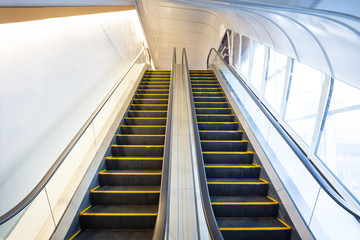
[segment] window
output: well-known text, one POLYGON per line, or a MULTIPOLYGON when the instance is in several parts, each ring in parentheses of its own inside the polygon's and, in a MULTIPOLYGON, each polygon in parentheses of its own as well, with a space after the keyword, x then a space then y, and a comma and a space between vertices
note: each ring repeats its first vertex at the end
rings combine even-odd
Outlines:
POLYGON ((273 107, 275 111, 280 112, 281 105, 283 93, 284 84, 286 75, 286 71, 287 61, 288 57, 282 54, 278 53, 271 49, 268 49, 268 62, 266 74, 265 79, 265 94, 264 99, 273 107))
POLYGON ((330 106, 327 114, 325 126, 323 130, 319 147, 316 154, 328 167, 348 188, 360 201, 360 158, 360 130, 359 126, 360 120, 360 90, 355 88, 340 81, 335 80, 330 106))
POLYGON ((293 63, 293 67, 290 79, 290 89, 286 111, 285 120, 290 126, 305 143, 305 144, 309 146, 311 142, 316 120, 323 84, 324 75, 320 72, 304 64, 294 61, 293 63))
POLYGON ((252 60, 250 72, 250 81, 257 91, 261 93, 261 88, 263 77, 265 61, 266 51, 266 47, 255 41, 253 41, 252 48, 252 60))
POLYGON ((242 36, 241 56, 240 63, 240 73, 246 78, 244 79, 248 79, 249 66, 250 58, 250 39, 246 37, 242 36))

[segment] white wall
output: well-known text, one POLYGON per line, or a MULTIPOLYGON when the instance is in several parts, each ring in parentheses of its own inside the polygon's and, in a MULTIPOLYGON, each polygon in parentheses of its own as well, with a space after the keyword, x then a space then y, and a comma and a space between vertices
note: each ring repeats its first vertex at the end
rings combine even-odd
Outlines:
POLYGON ((143 44, 143 38, 135 10, 129 11, 35 21, 0 25, 0 158, 0 214, 5 213, 25 197, 40 180, 112 87, 139 53, 143 44))

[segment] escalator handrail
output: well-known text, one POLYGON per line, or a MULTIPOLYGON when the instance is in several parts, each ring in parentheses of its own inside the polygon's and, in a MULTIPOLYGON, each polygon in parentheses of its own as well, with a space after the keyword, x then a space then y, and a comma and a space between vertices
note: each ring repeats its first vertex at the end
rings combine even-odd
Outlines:
POLYGON ((321 171, 313 165, 313 163, 308 159, 300 148, 283 128, 280 124, 257 97, 251 89, 239 75, 220 55, 216 50, 217 49, 212 48, 209 52, 207 59, 207 66, 209 69, 209 61, 211 53, 215 52, 216 54, 227 68, 244 88, 249 95, 263 113, 268 119, 273 126, 290 147, 292 150, 304 165, 317 182, 332 199, 345 210, 359 220, 360 218, 360 211, 345 201, 329 183, 329 182, 321 171))
POLYGON ((193 122, 193 127, 195 142, 195 147, 198 169, 198 173, 199 179, 198 179, 200 187, 201 199, 202 204, 207 225, 210 233, 211 239, 222 240, 223 237, 220 231, 213 212, 209 193, 207 183, 203 157, 197 120, 195 109, 191 84, 190 73, 188 66, 187 56, 185 47, 183 48, 182 57, 182 61, 185 65, 189 88, 190 97, 191 111, 193 122))
POLYGON ((170 191, 169 192, 170 182, 170 163, 171 150, 172 120, 173 98, 173 90, 175 74, 176 56, 176 50, 174 47, 173 54, 173 58, 172 63, 170 83, 169 94, 167 115, 166 126, 165 138, 162 170, 162 174, 160 192, 159 205, 153 237, 154 240, 161 240, 165 239, 165 235, 166 227, 168 216, 169 197, 170 191))
POLYGON ((144 52, 145 50, 149 59, 151 58, 148 48, 143 48, 132 63, 114 86, 95 110, 89 118, 70 142, 44 176, 28 195, 14 207, 0 217, 0 226, 6 222, 11 219, 19 213, 30 204, 45 187, 50 180, 62 164, 66 158, 88 128, 105 105, 109 100, 123 80, 144 52))

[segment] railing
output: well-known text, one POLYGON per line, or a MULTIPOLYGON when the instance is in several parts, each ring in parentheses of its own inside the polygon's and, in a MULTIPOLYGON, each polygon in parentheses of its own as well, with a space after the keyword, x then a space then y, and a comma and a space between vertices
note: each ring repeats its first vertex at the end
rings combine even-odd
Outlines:
POLYGON ((329 183, 325 176, 320 172, 304 154, 301 149, 281 126, 273 116, 267 109, 260 101, 253 92, 250 88, 245 82, 229 64, 227 64, 217 51, 214 48, 210 50, 207 60, 207 64, 208 68, 216 59, 220 61, 226 68, 236 79, 244 89, 245 91, 256 105, 266 117, 267 119, 291 149, 307 170, 320 186, 331 198, 335 202, 349 213, 359 220, 360 218, 360 211, 345 201, 329 183))
MULTIPOLYGON (((106 96, 104 99, 89 118, 74 137, 54 163, 43 177, 28 195, 24 199, 3 215, 0 218, 0 227, 19 214, 35 200, 39 194, 39 193, 43 191, 54 175, 57 172, 76 145, 81 139, 84 134, 90 127, 103 108, 108 103, 110 99, 118 89, 122 82, 137 63, 144 64, 149 62, 150 57, 148 48, 144 48, 137 56, 131 65, 127 69, 119 80, 106 96)), ((13 227, 10 227, 10 231, 13 227)))
POLYGON ((185 66, 186 70, 187 78, 189 82, 190 101, 191 105, 191 110, 193 121, 193 127, 195 142, 195 148, 198 167, 198 172, 200 187, 202 205, 204 210, 205 217, 211 238, 218 240, 223 238, 218 226, 212 209, 210 197, 206 180, 206 176, 202 151, 197 120, 195 109, 195 106, 193 98, 191 83, 190 74, 188 66, 187 55, 184 47, 182 54, 182 62, 185 66))
POLYGON ((153 238, 155 240, 160 240, 165 239, 166 230, 168 221, 168 216, 169 196, 170 190, 169 192, 170 182, 170 167, 171 145, 172 124, 173 94, 173 90, 175 74, 176 56, 176 50, 174 47, 173 54, 173 58, 172 63, 170 84, 167 116, 166 127, 165 141, 164 148, 164 152, 162 170, 161 188, 160 191, 159 207, 155 226, 153 238))

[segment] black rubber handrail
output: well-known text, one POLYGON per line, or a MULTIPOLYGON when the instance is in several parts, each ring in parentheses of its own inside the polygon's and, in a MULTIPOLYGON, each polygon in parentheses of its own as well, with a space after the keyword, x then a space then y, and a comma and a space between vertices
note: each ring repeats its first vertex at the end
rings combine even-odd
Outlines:
POLYGON ((30 204, 36 197, 44 188, 53 176, 69 154, 81 137, 85 132, 96 117, 103 108, 115 91, 125 77, 140 57, 145 51, 150 59, 149 50, 145 47, 137 56, 133 62, 119 80, 110 91, 104 99, 99 105, 90 117, 81 128, 61 154, 47 172, 44 176, 34 188, 24 199, 11 209, 0 217, 0 226, 15 216, 30 204))
POLYGON ((191 109, 191 112, 193 120, 193 125, 192 123, 194 133, 195 143, 196 158, 198 167, 198 171, 199 179, 198 179, 200 187, 201 199, 206 221, 210 235, 212 239, 220 240, 224 239, 220 231, 214 215, 212 207, 209 193, 207 183, 206 173, 205 170, 203 157, 198 126, 192 89, 191 84, 190 74, 188 66, 187 56, 185 47, 183 48, 182 57, 182 63, 185 65, 189 88, 191 109))
POLYGON ((250 88, 245 82, 231 66, 227 63, 213 47, 209 52, 207 59, 207 66, 209 69, 209 61, 211 53, 214 52, 217 56, 243 87, 263 113, 268 119, 273 126, 290 147, 292 150, 304 165, 313 177, 329 196, 345 210, 359 220, 360 220, 360 211, 345 201, 329 183, 329 182, 325 177, 323 173, 318 170, 313 164, 304 154, 300 147, 297 145, 274 117, 257 97, 250 88))
POLYGON ((170 191, 169 192, 170 182, 170 169, 171 161, 170 163, 171 147, 171 137, 173 102, 173 90, 175 73, 176 55, 176 50, 174 47, 173 54, 173 58, 172 63, 170 83, 168 105, 166 128, 165 139, 163 160, 161 185, 159 203, 159 207, 155 226, 154 231, 153 240, 161 240, 165 239, 165 235, 166 227, 168 216, 169 197, 170 191))

